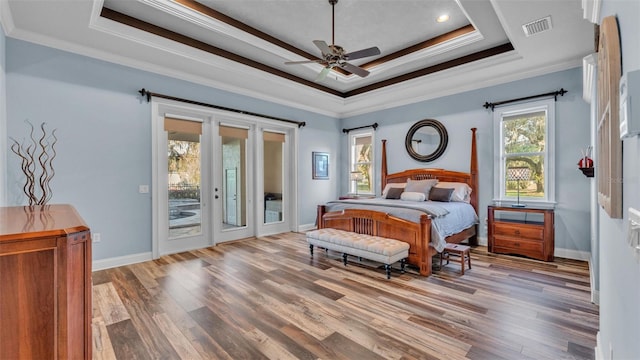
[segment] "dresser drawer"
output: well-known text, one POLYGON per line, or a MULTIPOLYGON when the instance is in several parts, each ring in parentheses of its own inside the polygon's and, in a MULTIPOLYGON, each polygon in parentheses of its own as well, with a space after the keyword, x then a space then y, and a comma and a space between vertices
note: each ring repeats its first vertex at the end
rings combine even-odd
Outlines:
POLYGON ((537 240, 542 240, 544 237, 544 227, 542 226, 527 224, 517 224, 513 223, 501 222, 496 221, 494 224, 494 235, 500 235, 537 240))
POLYGON ((527 255, 528 253, 543 254, 543 249, 544 243, 540 241, 530 240, 526 240, 519 238, 515 238, 496 235, 494 238, 494 251, 499 252, 509 252, 509 250, 513 250, 515 253, 519 253, 527 255))

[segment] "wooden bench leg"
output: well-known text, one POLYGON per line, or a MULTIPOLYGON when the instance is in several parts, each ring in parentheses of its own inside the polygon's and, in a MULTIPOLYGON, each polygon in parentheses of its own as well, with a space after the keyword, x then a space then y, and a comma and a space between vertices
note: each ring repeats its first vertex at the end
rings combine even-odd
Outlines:
POLYGON ((345 253, 343 253, 343 260, 344 266, 347 266, 347 256, 349 256, 345 253))
POLYGON ((310 254, 312 258, 313 256, 313 251, 314 245, 311 244, 309 245, 310 249, 310 254))
POLYGON ((391 268, 390 264, 385 264, 385 268, 387 277, 387 279, 390 279, 391 275, 391 268))
POLYGON ((405 271, 406 259, 401 259, 401 272, 404 273, 405 273, 405 271))

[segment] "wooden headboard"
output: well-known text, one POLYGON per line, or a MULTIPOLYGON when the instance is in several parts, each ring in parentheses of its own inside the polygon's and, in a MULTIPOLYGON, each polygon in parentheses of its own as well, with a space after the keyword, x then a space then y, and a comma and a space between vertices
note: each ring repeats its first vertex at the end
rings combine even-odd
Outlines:
POLYGON ((396 173, 388 174, 387 167, 386 144, 386 140, 382 140, 381 171, 381 188, 384 189, 387 183, 401 183, 406 182, 407 178, 414 180, 433 179, 438 179, 439 181, 454 182, 463 182, 468 184, 472 190, 470 197, 470 202, 478 214, 478 194, 479 190, 478 177, 478 161, 477 156, 476 133, 477 128, 472 128, 471 150, 470 163, 470 173, 453 171, 435 168, 422 168, 406 170, 396 173))

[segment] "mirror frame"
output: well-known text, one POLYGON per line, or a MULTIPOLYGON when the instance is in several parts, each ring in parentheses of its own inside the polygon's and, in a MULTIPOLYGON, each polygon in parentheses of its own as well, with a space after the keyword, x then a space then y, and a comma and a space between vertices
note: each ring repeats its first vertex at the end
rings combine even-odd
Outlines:
POLYGON ((442 123, 434 119, 426 119, 419 121, 412 126, 407 133, 405 140, 405 146, 408 153, 415 160, 423 162, 430 162, 435 160, 441 156, 446 149, 448 142, 448 134, 446 129, 442 123), (422 155, 415 151, 412 145, 412 139, 418 130, 426 126, 434 127, 440 136, 440 142, 435 151, 430 154, 422 155))

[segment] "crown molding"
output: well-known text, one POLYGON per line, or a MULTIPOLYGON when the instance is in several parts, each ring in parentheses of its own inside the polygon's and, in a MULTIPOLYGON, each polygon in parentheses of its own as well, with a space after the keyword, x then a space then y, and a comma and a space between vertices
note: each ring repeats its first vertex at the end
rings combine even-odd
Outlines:
POLYGON ((585 19, 595 24, 600 24, 600 14, 601 10, 602 0, 582 0, 583 15, 584 19, 585 19))
POLYGON ((592 100, 592 96, 596 81, 597 55, 598 54, 591 54, 583 57, 583 98, 586 102, 590 104, 592 100))
MULTIPOLYGON (((499 85, 578 67, 581 65, 580 61, 570 60, 543 67, 524 70, 516 66, 508 73, 497 77, 494 72, 486 68, 486 64, 474 63, 463 65, 459 68, 446 70, 430 76, 422 80, 416 79, 403 83, 397 86, 384 88, 357 99, 350 98, 346 101, 344 111, 340 114, 342 118, 346 118, 430 100, 442 97, 499 85), (462 71, 470 75, 465 80, 454 83, 449 82, 452 77, 451 72, 462 71)), ((522 59, 517 53, 508 54, 499 55, 481 62, 489 61, 496 67, 504 68, 522 59)))
POLYGON ((5 35, 9 35, 15 30, 15 26, 10 8, 9 1, 0 1, 0 25, 1 25, 5 35))

